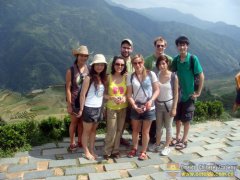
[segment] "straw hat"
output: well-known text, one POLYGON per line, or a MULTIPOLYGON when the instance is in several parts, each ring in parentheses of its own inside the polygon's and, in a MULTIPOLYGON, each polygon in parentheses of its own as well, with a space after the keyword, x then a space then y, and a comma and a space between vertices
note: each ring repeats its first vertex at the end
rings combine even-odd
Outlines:
POLYGON ((107 64, 107 62, 104 55, 102 54, 96 54, 93 58, 93 60, 91 64, 90 65, 96 64, 103 63, 107 64))
POLYGON ((90 55, 89 54, 87 46, 82 45, 80 46, 76 49, 75 48, 72 52, 74 56, 76 56, 80 54, 86 55, 90 55))

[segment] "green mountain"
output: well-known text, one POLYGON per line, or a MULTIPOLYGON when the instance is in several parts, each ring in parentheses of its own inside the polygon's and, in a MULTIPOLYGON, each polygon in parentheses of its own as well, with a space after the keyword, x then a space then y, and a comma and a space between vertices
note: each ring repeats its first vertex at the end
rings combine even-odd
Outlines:
POLYGON ((152 42, 155 37, 161 35, 165 37, 168 41, 168 46, 167 53, 174 56, 177 52, 173 41, 181 34, 185 34, 189 37, 191 42, 190 51, 199 56, 205 72, 208 78, 213 77, 218 78, 227 74, 231 74, 238 69, 238 63, 240 42, 231 38, 198 28, 181 23, 173 22, 157 22, 147 17, 133 11, 110 5, 102 0, 56 0, 52 1, 40 0, 2 0, 0 3, 0 37, 1 41, 0 46, 0 88, 5 88, 20 92, 27 92, 31 90, 45 87, 54 84, 63 84, 65 80, 65 75, 66 69, 73 63, 74 58, 71 54, 71 50, 80 44, 84 44, 88 46, 90 51, 96 53, 102 53, 108 57, 118 54, 121 39, 128 37, 133 40, 135 53, 140 52, 145 56, 153 52, 153 47, 152 42))
POLYGON ((233 25, 229 25, 223 22, 218 22, 214 23, 207 21, 202 20, 190 14, 181 13, 181 12, 175 9, 160 7, 156 8, 133 9, 130 9, 149 18, 155 21, 162 22, 176 22, 181 23, 199 28, 205 30, 206 30, 222 35, 229 37, 236 40, 240 41, 240 27, 233 25))

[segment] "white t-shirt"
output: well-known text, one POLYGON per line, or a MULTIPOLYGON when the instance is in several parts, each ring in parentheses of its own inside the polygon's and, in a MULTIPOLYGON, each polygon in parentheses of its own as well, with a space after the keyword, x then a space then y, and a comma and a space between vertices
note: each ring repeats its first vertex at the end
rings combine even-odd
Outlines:
POLYGON ((85 102, 85 106, 90 107, 98 108, 102 106, 103 99, 104 87, 102 84, 96 89, 95 88, 94 83, 91 83, 87 96, 85 102))
POLYGON ((144 81, 141 82, 142 86, 142 88, 140 84, 140 83, 135 74, 134 72, 133 74, 132 81, 131 83, 131 78, 132 74, 129 74, 127 78, 127 86, 132 86, 133 98, 136 101, 134 102, 146 103, 148 99, 150 99, 152 97, 153 91, 152 83, 154 83, 158 81, 156 74, 154 72, 150 71, 144 81), (151 74, 151 75, 149 74, 150 72, 151 74), (144 92, 143 90, 144 88, 144 92), (146 92, 146 96, 145 94, 146 92))

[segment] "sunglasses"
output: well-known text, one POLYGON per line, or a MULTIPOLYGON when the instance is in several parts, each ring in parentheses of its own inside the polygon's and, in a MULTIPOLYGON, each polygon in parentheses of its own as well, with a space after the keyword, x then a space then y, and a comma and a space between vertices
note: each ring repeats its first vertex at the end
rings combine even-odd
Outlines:
POLYGON ((79 54, 80 57, 89 57, 89 55, 79 54))
POLYGON ((116 66, 124 67, 124 64, 118 63, 113 64, 116 66))
POLYGON ((139 65, 143 64, 142 60, 141 62, 133 62, 134 65, 139 65))
POLYGON ((157 49, 158 48, 162 47, 163 49, 164 45, 156 45, 157 49))

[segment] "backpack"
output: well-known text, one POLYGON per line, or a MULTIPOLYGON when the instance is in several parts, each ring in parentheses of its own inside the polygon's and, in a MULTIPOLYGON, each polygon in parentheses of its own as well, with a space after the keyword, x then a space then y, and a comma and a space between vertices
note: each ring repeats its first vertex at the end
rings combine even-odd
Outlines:
MULTIPOLYGON (((194 66, 195 60, 194 55, 190 55, 190 69, 191 69, 194 76, 194 91, 197 91, 199 87, 200 77, 199 79, 199 74, 194 74, 194 66)), ((176 72, 177 70, 177 63, 175 66, 175 69, 172 69, 173 72, 176 72)))

